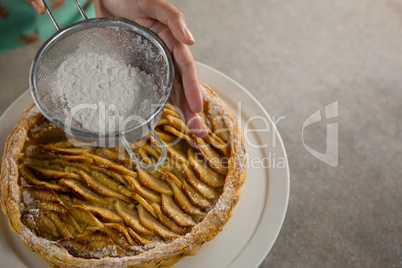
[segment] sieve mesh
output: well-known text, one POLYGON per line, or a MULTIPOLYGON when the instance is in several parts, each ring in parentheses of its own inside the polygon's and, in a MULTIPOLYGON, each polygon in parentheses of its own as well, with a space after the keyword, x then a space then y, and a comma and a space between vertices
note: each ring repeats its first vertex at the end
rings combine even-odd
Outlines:
MULTIPOLYGON (((102 54, 123 62, 129 66, 136 67, 152 76, 157 86, 156 90, 146 90, 139 92, 138 98, 154 105, 147 110, 130 111, 144 118, 146 124, 163 108, 170 93, 173 78, 171 62, 165 47, 155 37, 152 33, 133 23, 118 19, 96 19, 86 20, 68 27, 57 33, 48 40, 38 53, 31 67, 31 90, 36 103, 46 117, 52 122, 64 129, 68 129, 73 133, 99 139, 99 133, 92 133, 82 128, 79 122, 70 119, 71 112, 66 104, 66 100, 56 91, 57 72, 62 63, 70 56, 78 57, 91 53, 102 54)), ((132 121, 126 127, 125 131, 139 127, 138 125, 144 123, 132 121)), ((106 133, 106 136, 116 136, 116 133, 106 133)))

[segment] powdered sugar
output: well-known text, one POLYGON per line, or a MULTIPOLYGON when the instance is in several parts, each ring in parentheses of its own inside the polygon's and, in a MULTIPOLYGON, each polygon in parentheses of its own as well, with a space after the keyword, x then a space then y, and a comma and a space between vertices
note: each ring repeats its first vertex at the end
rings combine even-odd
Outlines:
POLYGON ((151 104, 149 100, 141 97, 144 91, 157 91, 157 86, 151 76, 137 67, 132 67, 121 61, 106 55, 94 53, 87 53, 89 54, 69 55, 67 58, 60 66, 57 71, 57 76, 56 91, 58 95, 64 97, 69 114, 71 114, 71 119, 77 121, 82 129, 100 133, 109 132, 115 132, 124 129, 127 123, 126 119, 134 114, 143 118, 151 112, 151 104))

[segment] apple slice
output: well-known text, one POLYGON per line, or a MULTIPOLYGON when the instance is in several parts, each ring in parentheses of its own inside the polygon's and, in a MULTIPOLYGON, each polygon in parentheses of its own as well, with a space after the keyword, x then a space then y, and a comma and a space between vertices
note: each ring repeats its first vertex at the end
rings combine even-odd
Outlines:
POLYGON ((162 196, 162 209, 163 213, 176 223, 178 225, 182 227, 192 227, 196 225, 196 224, 192 218, 188 215, 184 213, 183 212, 176 204, 171 196, 163 195, 162 196))
POLYGON ((171 239, 176 238, 179 236, 168 229, 164 226, 146 210, 142 205, 138 205, 137 207, 138 209, 140 221, 144 226, 151 230, 160 237, 164 239, 171 239))
POLYGON ((123 202, 119 200, 117 200, 114 206, 115 206, 116 210, 124 220, 126 224, 140 234, 146 236, 150 236, 155 234, 151 231, 143 226, 140 222, 138 212, 136 208, 132 209, 129 209, 127 205, 123 202))

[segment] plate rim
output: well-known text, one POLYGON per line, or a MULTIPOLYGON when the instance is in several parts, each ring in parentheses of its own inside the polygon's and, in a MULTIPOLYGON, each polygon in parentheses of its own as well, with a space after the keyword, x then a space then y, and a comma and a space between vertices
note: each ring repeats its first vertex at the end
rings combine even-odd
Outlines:
MULTIPOLYGON (((262 254, 256 262, 256 267, 258 267, 264 260, 269 253, 276 241, 282 228, 285 219, 289 201, 290 189, 290 172, 288 159, 285 146, 283 140, 270 115, 258 100, 244 87, 235 80, 229 76, 222 72, 206 64, 197 61, 197 66, 223 77, 231 83, 237 86, 244 93, 253 100, 253 102, 257 104, 269 121, 271 126, 273 126, 277 136, 276 137, 284 157, 286 160, 286 165, 285 170, 286 176, 284 194, 283 198, 285 203, 281 212, 278 216, 277 229, 273 237, 269 246, 265 247, 265 250, 260 250, 262 254)), ((260 240, 258 236, 261 232, 262 225, 264 220, 264 215, 269 205, 267 202, 264 205, 263 212, 257 225, 257 226, 249 240, 246 246, 236 257, 229 265, 229 267, 244 267, 241 256, 249 245, 255 239, 260 240)), ((270 198, 267 196, 266 201, 270 198)), ((268 183, 268 187, 271 185, 268 183)), ((270 180, 272 178, 267 178, 270 180)), ((250 265, 249 263, 246 264, 250 265)))

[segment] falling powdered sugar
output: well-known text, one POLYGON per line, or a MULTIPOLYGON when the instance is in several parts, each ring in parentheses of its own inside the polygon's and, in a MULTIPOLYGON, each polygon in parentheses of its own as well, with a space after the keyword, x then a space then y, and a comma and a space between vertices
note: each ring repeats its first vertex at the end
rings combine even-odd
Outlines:
POLYGON ((113 59, 111 56, 94 53, 87 53, 89 54, 71 55, 60 65, 57 71, 57 79, 56 86, 57 94, 62 97, 71 118, 81 129, 99 133, 110 133, 124 130, 129 120, 126 118, 135 116, 137 121, 143 119, 151 113, 152 100, 143 97, 144 92, 157 91, 157 87, 152 76, 141 70, 137 67, 133 67, 119 60, 113 59))

